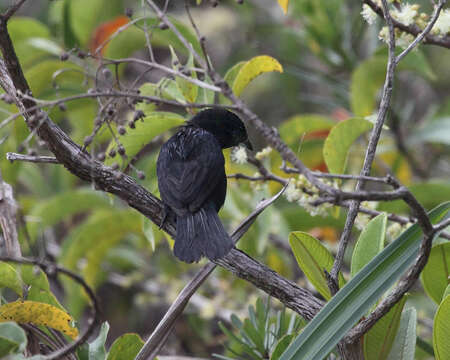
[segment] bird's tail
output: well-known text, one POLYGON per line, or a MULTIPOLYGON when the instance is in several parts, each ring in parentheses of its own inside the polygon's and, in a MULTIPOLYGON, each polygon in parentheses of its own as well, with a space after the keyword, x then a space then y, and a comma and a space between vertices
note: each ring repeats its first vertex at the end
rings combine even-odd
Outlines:
POLYGON ((202 256, 206 256, 209 260, 214 260, 222 257, 228 253, 234 245, 232 240, 225 230, 213 205, 207 205, 196 212, 177 217, 177 232, 174 247, 174 253, 177 258, 188 263, 198 262, 202 256))

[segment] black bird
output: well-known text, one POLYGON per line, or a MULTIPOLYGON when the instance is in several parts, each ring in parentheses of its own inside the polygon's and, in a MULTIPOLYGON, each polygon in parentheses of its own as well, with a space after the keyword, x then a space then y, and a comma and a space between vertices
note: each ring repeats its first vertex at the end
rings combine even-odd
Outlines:
POLYGON ((220 258, 229 252, 234 245, 232 240, 224 228, 217 214, 225 201, 227 182, 225 171, 222 149, 238 145, 242 143, 252 150, 244 124, 237 115, 229 111, 220 109, 207 109, 196 114, 183 126, 162 146, 157 162, 157 174, 160 193, 164 205, 175 212, 177 220, 177 230, 174 247, 174 254, 181 260, 189 263, 197 262, 203 255, 212 260, 220 258))

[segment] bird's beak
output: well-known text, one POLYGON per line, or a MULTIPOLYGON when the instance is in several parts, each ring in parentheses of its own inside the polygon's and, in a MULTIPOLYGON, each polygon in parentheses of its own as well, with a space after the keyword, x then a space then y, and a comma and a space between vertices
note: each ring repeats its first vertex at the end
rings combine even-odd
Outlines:
POLYGON ((241 144, 244 145, 247 149, 252 150, 253 150, 253 147, 249 140, 247 139, 246 141, 241 144))

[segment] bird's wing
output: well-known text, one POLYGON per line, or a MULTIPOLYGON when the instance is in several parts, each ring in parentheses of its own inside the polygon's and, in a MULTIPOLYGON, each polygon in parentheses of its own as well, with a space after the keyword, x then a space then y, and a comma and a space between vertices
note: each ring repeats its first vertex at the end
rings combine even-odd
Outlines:
POLYGON ((224 164, 224 159, 220 145, 213 135, 200 129, 196 129, 180 140, 180 138, 174 137, 169 140, 162 148, 158 161, 158 181, 161 195, 164 202, 176 209, 186 209, 193 212, 199 209, 205 202, 211 198, 220 180, 225 177, 224 164))

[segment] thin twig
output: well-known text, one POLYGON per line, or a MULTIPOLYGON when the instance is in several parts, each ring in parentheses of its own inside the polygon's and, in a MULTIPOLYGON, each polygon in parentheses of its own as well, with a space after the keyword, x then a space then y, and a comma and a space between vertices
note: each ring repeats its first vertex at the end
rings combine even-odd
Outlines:
MULTIPOLYGON (((363 165, 360 176, 369 176, 383 126, 389 106, 392 90, 394 78, 395 65, 395 41, 394 28, 388 5, 386 0, 382 0, 384 14, 389 32, 389 38, 388 45, 389 51, 387 69, 382 98, 379 109, 376 122, 371 133, 363 165)), ((329 283, 330 290, 334 295, 338 290, 338 275, 343 263, 345 252, 349 241, 352 228, 357 215, 360 203, 359 201, 353 201, 350 206, 342 234, 339 243, 338 251, 332 268, 330 272, 329 283)), ((363 189, 365 181, 361 179, 357 181, 355 190, 359 191, 363 189)))
POLYGON ((17 3, 9 7, 5 13, 1 15, 0 15, 3 20, 3 21, 7 22, 20 8, 24 3, 27 0, 19 0, 17 3))
POLYGON ((447 0, 440 0, 437 6, 434 7, 434 10, 430 20, 427 25, 416 37, 413 42, 410 43, 408 47, 401 52, 395 59, 395 63, 397 64, 413 49, 427 36, 432 29, 438 18, 441 11, 447 0))
POLYGON ((47 156, 33 156, 9 152, 7 153, 6 154, 6 159, 12 162, 17 161, 22 161, 36 163, 46 163, 59 164, 59 162, 55 157, 47 156))

